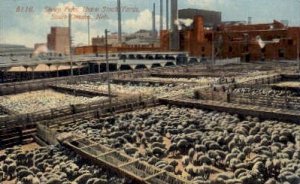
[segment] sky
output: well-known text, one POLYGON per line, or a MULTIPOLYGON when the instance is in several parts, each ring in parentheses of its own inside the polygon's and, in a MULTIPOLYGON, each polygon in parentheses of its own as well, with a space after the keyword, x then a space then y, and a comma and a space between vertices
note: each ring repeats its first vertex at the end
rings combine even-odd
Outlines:
MULTIPOLYGON (((87 16, 91 16, 90 26, 91 37, 99 36, 103 35, 105 28, 112 32, 117 32, 117 19, 116 4, 117 0, 0 0, 0 43, 27 45, 27 47, 33 47, 35 43, 47 43, 47 35, 50 31, 50 26, 68 26, 68 21, 67 16, 70 12, 74 16, 72 24, 73 45, 85 45, 88 43, 87 28, 87 16)), ((195 8, 222 11, 222 21, 247 21, 247 17, 252 17, 252 23, 268 23, 274 20, 287 20, 290 26, 300 26, 300 0, 178 0, 179 4, 179 9, 186 8, 195 8)), ((160 0, 121 0, 122 4, 122 26, 123 32, 132 33, 141 29, 151 29, 152 25, 152 16, 151 14, 153 3, 156 3, 156 21, 157 29, 159 26, 159 6, 160 0)))

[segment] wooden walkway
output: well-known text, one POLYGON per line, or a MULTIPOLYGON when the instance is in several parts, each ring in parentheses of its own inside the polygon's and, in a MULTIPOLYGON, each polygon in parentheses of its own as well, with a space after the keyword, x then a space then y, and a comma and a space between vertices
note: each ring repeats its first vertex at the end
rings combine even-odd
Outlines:
POLYGON ((81 138, 77 136, 71 136, 64 133, 60 135, 59 134, 58 139, 61 144, 74 151, 78 154, 86 159, 91 160, 95 164, 102 166, 120 175, 130 179, 135 183, 144 184, 188 184, 193 183, 164 170, 158 168, 147 163, 134 158, 127 155, 123 153, 104 146, 85 138, 81 138))
MULTIPOLYGON (((78 95, 91 97, 98 96, 109 96, 108 92, 99 91, 99 90, 90 89, 86 87, 81 87, 62 85, 50 85, 49 87, 57 91, 66 92, 73 95, 78 95)), ((113 94, 110 96, 115 97, 117 96, 113 94)))
MULTIPOLYGON (((151 73, 152 78, 153 77, 168 78, 191 78, 208 77, 222 77, 222 74, 220 73, 203 72, 197 73, 177 73, 173 72, 175 73, 151 73)), ((230 75, 226 75, 226 77, 232 77, 237 75, 231 74, 230 75)))
POLYGON ((144 83, 148 83, 154 85, 156 84, 163 85, 175 84, 174 85, 185 83, 186 84, 199 84, 196 82, 190 82, 174 81, 176 80, 172 81, 158 80, 151 80, 140 78, 142 79, 113 79, 113 82, 116 83, 130 83, 137 84, 144 83))

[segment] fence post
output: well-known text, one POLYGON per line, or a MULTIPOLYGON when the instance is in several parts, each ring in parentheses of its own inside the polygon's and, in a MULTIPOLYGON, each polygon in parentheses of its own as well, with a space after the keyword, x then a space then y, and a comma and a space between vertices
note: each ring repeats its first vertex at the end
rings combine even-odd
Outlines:
POLYGON ((251 105, 255 105, 254 99, 253 96, 253 88, 251 84, 250 93, 250 103, 251 105))
POLYGON ((287 88, 285 86, 285 106, 288 110, 289 108, 288 99, 287 92, 287 88))
POLYGON ((231 96, 230 92, 228 92, 226 93, 227 97, 227 103, 230 103, 231 99, 230 94, 231 96))

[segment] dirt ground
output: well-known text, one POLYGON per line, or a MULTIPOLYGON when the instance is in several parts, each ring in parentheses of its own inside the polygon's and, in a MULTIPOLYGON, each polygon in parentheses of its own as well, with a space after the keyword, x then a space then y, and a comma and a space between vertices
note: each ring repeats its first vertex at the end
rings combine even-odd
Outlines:
MULTIPOLYGON (((36 149, 40 147, 37 143, 29 143, 31 144, 24 145, 21 147, 24 152, 26 151, 30 151, 36 149)), ((0 150, 0 154, 4 153, 4 150, 0 150)))

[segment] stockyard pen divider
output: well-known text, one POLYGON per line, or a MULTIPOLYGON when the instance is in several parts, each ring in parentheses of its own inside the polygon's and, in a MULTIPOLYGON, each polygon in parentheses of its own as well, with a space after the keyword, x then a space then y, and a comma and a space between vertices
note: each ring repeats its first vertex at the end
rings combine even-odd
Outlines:
POLYGON ((275 97, 260 95, 256 94, 255 96, 251 95, 232 94, 228 94, 230 95, 230 103, 245 104, 256 105, 261 106, 265 106, 277 108, 288 109, 296 110, 300 110, 300 98, 298 97, 291 97, 285 96, 279 97, 275 97))
POLYGON ((173 174, 144 162, 131 157, 126 154, 106 147, 83 137, 76 136, 72 136, 64 139, 59 139, 60 143, 85 158, 92 161, 92 162, 108 169, 122 176, 132 179, 134 183, 149 184, 157 184, 157 181, 161 181, 161 183, 174 184, 191 184, 192 182, 186 180, 173 174), (93 148, 97 148, 97 151, 92 151, 93 148))

